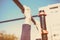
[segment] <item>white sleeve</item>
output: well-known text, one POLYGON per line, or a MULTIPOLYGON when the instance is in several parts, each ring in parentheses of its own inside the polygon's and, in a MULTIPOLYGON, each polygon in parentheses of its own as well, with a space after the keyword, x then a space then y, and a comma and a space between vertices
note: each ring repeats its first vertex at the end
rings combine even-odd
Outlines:
POLYGON ((26 24, 30 24, 31 20, 31 11, 29 7, 24 5, 24 10, 25 8, 24 15, 26 18, 25 17, 25 22, 26 24))
POLYGON ((31 11, 29 7, 24 5, 24 10, 25 8, 24 15, 25 17, 29 17, 30 19, 31 15, 31 11))

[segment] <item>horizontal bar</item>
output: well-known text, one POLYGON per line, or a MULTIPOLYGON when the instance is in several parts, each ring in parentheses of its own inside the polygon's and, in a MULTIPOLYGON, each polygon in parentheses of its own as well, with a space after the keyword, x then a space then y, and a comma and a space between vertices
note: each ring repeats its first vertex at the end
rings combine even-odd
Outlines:
MULTIPOLYGON (((0 21, 0 23, 12 22, 13 21, 22 20, 26 18, 24 17, 20 18, 12 19, 10 20, 0 21)), ((38 17, 38 15, 33 15, 35 16, 31 16, 34 17, 38 17)))

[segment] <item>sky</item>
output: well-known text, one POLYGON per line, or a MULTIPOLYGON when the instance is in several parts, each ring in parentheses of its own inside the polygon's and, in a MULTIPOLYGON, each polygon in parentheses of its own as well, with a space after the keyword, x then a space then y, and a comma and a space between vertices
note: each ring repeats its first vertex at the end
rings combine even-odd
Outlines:
MULTIPOLYGON (((24 17, 24 16, 21 11, 18 7, 13 1, 14 0, 0 0, 0 21, 2 21, 12 19, 24 17)), ((34 15, 38 15, 38 9, 41 7, 53 4, 58 3, 60 3, 60 0, 19 0, 22 4, 27 6, 31 8, 31 14, 34 15)), ((24 24, 24 20, 20 20, 18 21, 17 21, 5 23, 0 24, 0 31, 5 31, 7 33, 14 33, 19 36, 20 34, 21 36, 22 28, 22 24, 24 24)), ((32 39, 36 38, 34 36, 36 36, 37 38, 38 33, 36 32, 38 32, 33 24, 31 25, 34 27, 30 28, 33 30, 31 32, 33 36, 30 36, 35 38, 32 39), (34 35, 34 33, 35 33, 35 34, 34 35)), ((33 18, 38 20, 40 19, 38 18, 33 18)))

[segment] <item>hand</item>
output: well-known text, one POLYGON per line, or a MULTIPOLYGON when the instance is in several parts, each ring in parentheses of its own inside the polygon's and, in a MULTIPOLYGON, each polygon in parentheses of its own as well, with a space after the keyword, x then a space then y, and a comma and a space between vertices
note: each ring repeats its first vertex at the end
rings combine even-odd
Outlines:
POLYGON ((43 30, 42 29, 41 34, 48 34, 48 31, 47 30, 43 30))

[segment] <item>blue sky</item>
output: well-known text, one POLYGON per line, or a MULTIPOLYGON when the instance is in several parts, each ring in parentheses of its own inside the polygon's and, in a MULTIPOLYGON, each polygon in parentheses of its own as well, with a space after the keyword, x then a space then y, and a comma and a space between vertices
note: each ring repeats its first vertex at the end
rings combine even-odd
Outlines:
MULTIPOLYGON (((16 18, 23 17, 23 15, 20 10, 12 0, 0 0, 0 20, 4 20, 16 18), (11 16, 11 14, 12 14, 12 15, 11 16)), ((58 3, 60 1, 58 0, 37 0, 39 1, 35 0, 18 0, 21 1, 22 4, 25 5, 29 6, 30 7, 32 11, 32 15, 38 14, 38 8, 44 6, 46 6, 50 4, 58 3)))
MULTIPOLYGON (((12 0, 0 0, 0 21, 3 21, 3 20, 14 19, 16 18, 24 17, 24 15, 21 13, 21 11, 12 0)), ((19 0, 23 5, 26 5, 30 7, 32 12, 33 12, 30 14, 35 15, 38 14, 38 9, 40 7, 46 6, 51 4, 60 3, 60 0, 19 0)), ((0 24, 0 30, 3 30, 3 31, 6 30, 8 32, 9 31, 10 32, 11 30, 14 30, 12 32, 14 31, 14 33, 19 34, 19 32, 21 32, 21 24, 23 24, 24 23, 24 20, 21 20, 21 21, 9 22, 9 23, 3 23, 3 24, 0 24), (19 31, 18 28, 20 28, 19 31), (17 30, 18 32, 16 32, 17 30), (14 27, 13 27, 14 26, 14 27), (9 29, 9 30, 8 30, 9 29), (7 30, 8 30, 8 31, 7 30)), ((34 27, 32 27, 33 31, 35 30, 34 27)), ((33 26, 33 25, 32 26, 33 26)), ((21 34, 21 33, 20 34, 21 34)))

